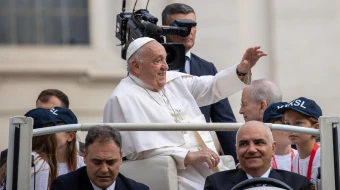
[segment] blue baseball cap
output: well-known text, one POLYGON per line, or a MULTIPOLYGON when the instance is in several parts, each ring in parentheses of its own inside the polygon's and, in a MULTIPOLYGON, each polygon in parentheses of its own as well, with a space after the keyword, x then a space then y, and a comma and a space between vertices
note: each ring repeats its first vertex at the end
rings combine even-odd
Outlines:
POLYGON ((280 118, 284 115, 281 113, 276 112, 285 105, 288 103, 286 102, 276 102, 278 103, 273 103, 268 107, 267 108, 264 113, 263 118, 263 122, 269 122, 267 121, 273 118, 276 119, 276 118, 280 118))
POLYGON ((315 101, 309 99, 304 97, 300 97, 288 103, 281 108, 278 109, 278 112, 283 114, 285 112, 288 110, 293 110, 298 112, 306 116, 309 116, 314 118, 317 119, 321 116, 322 116, 322 111, 321 109, 315 101))
POLYGON ((57 120, 55 116, 49 110, 42 108, 36 108, 29 111, 24 115, 27 117, 32 117, 34 121, 33 128, 34 129, 42 128, 47 124, 53 124, 53 126, 57 125, 57 120))
POLYGON ((67 124, 77 124, 78 122, 77 118, 73 112, 70 109, 61 107, 55 107, 49 110, 53 115, 55 115, 57 123, 61 123, 60 122, 67 124))

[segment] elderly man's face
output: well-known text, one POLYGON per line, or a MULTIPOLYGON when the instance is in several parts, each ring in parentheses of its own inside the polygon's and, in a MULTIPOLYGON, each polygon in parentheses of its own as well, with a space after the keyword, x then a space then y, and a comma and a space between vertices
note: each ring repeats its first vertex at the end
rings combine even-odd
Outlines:
POLYGON ((251 99, 250 94, 250 90, 246 88, 246 89, 243 90, 242 95, 241 102, 241 106, 239 112, 239 113, 243 115, 243 117, 246 122, 255 120, 256 121, 262 121, 263 119, 263 115, 266 108, 263 109, 262 104, 261 106, 261 101, 257 102, 251 99))
POLYGON ((90 180, 97 186, 101 188, 106 188, 112 185, 118 175, 120 166, 122 162, 122 154, 120 149, 113 140, 107 141, 109 142, 104 142, 96 141, 88 146, 88 151, 86 152, 84 157, 85 159, 84 161, 87 166, 87 174, 90 180))
POLYGON ((145 52, 144 60, 145 61, 136 63, 133 67, 135 73, 137 77, 139 77, 143 82, 147 84, 152 88, 156 90, 162 90, 166 83, 166 71, 168 70, 168 66, 166 61, 166 57, 167 55, 165 49, 161 44, 156 41, 152 41, 141 47, 143 48, 147 48, 145 52))
POLYGON ((263 126, 263 123, 255 121, 250 121, 243 126, 240 130, 237 135, 237 144, 236 146, 237 156, 240 162, 241 167, 245 172, 250 173, 253 171, 263 171, 264 174, 269 168, 271 163, 271 159, 274 154, 276 145, 274 141, 273 143, 268 136, 268 132, 265 126, 263 126))

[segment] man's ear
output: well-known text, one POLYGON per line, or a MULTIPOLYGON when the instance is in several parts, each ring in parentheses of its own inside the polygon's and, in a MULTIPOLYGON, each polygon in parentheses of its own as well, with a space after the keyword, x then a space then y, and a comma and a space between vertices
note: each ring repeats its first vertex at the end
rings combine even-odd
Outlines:
POLYGON ((276 141, 273 141, 272 147, 273 153, 273 157, 275 155, 276 147, 276 141))
POLYGON ((85 165, 86 163, 87 165, 87 155, 86 150, 83 155, 85 165))
POLYGON ((263 112, 267 109, 268 105, 266 101, 265 100, 261 100, 260 103, 260 112, 263 113, 265 113, 263 112))
POLYGON ((141 71, 140 70, 140 63, 138 61, 134 60, 133 60, 130 62, 131 68, 133 72, 136 76, 140 76, 139 75, 141 71))
POLYGON ((123 160, 122 155, 123 155, 122 151, 120 151, 120 161, 122 164, 123 160))
POLYGON ((319 123, 315 123, 317 124, 314 124, 313 128, 318 129, 319 129, 319 123))

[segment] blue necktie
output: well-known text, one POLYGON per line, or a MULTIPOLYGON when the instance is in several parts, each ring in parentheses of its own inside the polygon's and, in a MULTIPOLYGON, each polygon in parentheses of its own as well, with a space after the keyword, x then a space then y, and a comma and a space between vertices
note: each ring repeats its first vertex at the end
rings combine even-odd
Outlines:
MULTIPOLYGON (((185 65, 184 63, 184 67, 178 70, 180 71, 178 72, 187 73, 185 69, 185 65)), ((189 60, 190 62, 190 58, 187 56, 185 56, 185 64, 187 60, 188 61, 189 60)))

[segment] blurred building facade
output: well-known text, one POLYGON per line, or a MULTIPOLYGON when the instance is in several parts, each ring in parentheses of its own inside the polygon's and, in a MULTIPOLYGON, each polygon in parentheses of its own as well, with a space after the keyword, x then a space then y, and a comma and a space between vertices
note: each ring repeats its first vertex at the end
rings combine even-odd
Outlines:
MULTIPOLYGON (((81 122, 99 122, 102 118, 103 108, 112 91, 122 78, 126 76, 126 62, 121 59, 119 43, 115 36, 116 16, 121 10, 122 0, 1 0, 0 6, 0 149, 6 148, 8 140, 8 121, 11 116, 23 115, 30 109, 34 108, 36 98, 41 91, 48 88, 56 88, 65 92, 70 98, 70 107, 76 114, 81 122)), ((161 25, 161 11, 168 3, 181 2, 192 6, 196 11, 198 27, 195 46, 192 51, 215 64, 218 70, 237 64, 246 48, 250 46, 259 45, 270 55, 260 61, 253 73, 253 78, 268 78, 278 83, 282 90, 284 102, 302 96, 308 97, 317 101, 323 109, 325 115, 340 115, 338 99, 340 93, 336 88, 340 78, 340 70, 338 54, 340 50, 340 3, 336 0, 321 1, 313 0, 292 1, 264 0, 242 0, 226 1, 222 0, 208 1, 187 0, 177 1, 170 0, 156 1, 149 1, 149 10, 151 14, 158 17, 161 25)), ((241 92, 229 97, 233 110, 239 122, 243 122, 242 116, 238 114, 241 92)), ((139 0, 135 9, 145 8, 148 0, 139 0)), ((135 1, 127 1, 126 11, 131 12, 135 1)), ((85 133, 80 133, 83 140, 85 133)))

